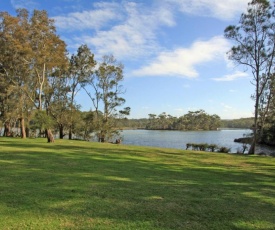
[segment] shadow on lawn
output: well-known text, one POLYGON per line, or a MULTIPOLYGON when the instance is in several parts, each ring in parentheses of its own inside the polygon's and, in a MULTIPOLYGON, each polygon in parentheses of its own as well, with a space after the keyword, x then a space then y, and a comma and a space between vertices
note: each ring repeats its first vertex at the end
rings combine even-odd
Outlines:
MULTIPOLYGON (((98 224, 104 227, 103 220, 108 220, 112 229, 117 228, 135 227, 147 225, 148 229, 265 229, 275 228, 275 222, 273 214, 275 210, 274 199, 275 195, 274 172, 272 178, 267 170, 260 173, 227 168, 210 167, 205 163, 199 163, 199 159, 185 158, 191 160, 186 167, 180 167, 180 162, 176 165, 166 163, 166 157, 170 155, 165 153, 154 160, 144 157, 145 150, 124 148, 123 146, 99 145, 94 146, 86 144, 65 144, 59 143, 52 145, 41 143, 18 143, 12 142, 4 145, 20 149, 28 147, 28 153, 16 152, 0 153, 0 158, 15 163, 4 163, 0 161, 1 177, 0 203, 8 206, 8 211, 3 214, 7 219, 11 214, 17 216, 23 211, 33 213, 39 213, 47 218, 49 214, 61 218, 67 218, 71 221, 69 229, 90 227, 98 224), (97 224, 88 220, 99 220, 97 224)), ((157 154, 160 150, 152 149, 152 154, 157 154)))

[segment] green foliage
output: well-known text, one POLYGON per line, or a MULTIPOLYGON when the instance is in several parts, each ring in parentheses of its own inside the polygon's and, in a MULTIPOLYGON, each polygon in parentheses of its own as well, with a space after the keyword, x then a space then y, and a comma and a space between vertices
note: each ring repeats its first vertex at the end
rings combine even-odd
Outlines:
POLYGON ((224 147, 220 147, 218 150, 218 152, 223 153, 229 153, 230 152, 230 148, 224 147))
POLYGON ((215 152, 215 151, 223 153, 228 153, 230 152, 230 148, 222 147, 220 147, 215 144, 199 143, 187 143, 186 146, 186 150, 190 149, 191 148, 193 149, 191 150, 198 151, 204 151, 215 152))
POLYGON ((226 120, 221 120, 221 127, 226 128, 234 128, 251 129, 253 127, 254 119, 255 118, 242 118, 238 119, 226 120))
MULTIPOLYGON (((99 133, 101 140, 105 141, 118 131, 115 125, 115 119, 125 117, 130 114, 130 106, 121 110, 121 106, 125 103, 125 99, 121 96, 124 92, 121 83, 123 80, 123 65, 117 62, 115 58, 111 55, 103 57, 103 61, 96 66, 96 62, 93 54, 87 45, 81 45, 78 49, 76 54, 71 55, 70 61, 67 57, 66 45, 56 33, 55 25, 53 20, 49 18, 47 12, 43 10, 33 10, 32 15, 25 9, 18 9, 16 17, 12 16, 5 12, 0 12, 0 119, 5 122, 6 127, 11 127, 12 123, 12 119, 21 121, 22 127, 27 122, 30 114, 35 110, 46 111, 47 116, 42 112, 37 112, 32 121, 32 125, 33 129, 43 129, 47 127, 52 127, 59 131, 61 139, 68 133, 70 139, 75 135, 85 139, 89 138, 90 129, 99 133), (81 117, 80 111, 80 107, 75 101, 77 93, 82 89, 86 90, 92 101, 96 115, 90 123, 85 117, 81 117), (89 84, 94 92, 89 92, 85 87, 89 84), (54 125, 52 118, 56 119, 54 125)), ((25 126, 20 128, 25 131, 25 126)), ((9 133, 9 129, 5 132, 9 133)))
POLYGON ((207 114, 204 110, 200 110, 198 111, 193 111, 195 112, 189 111, 187 115, 186 113, 185 115, 178 118, 172 116, 165 113, 163 113, 157 116, 154 114, 149 114, 149 121, 147 125, 146 124, 146 129, 169 130, 216 130, 220 127, 221 123, 220 117, 217 115, 211 115, 207 114))
POLYGON ((123 86, 121 84, 124 78, 123 72, 124 66, 120 63, 111 55, 107 56, 106 54, 96 70, 92 79, 91 84, 93 86, 95 93, 94 98, 89 94, 95 108, 96 113, 98 114, 100 105, 102 108, 102 116, 97 116, 96 118, 98 122, 97 130, 98 138, 99 142, 105 142, 110 140, 113 136, 117 135, 119 131, 116 127, 115 121, 122 116, 126 116, 130 114, 130 107, 127 107, 122 110, 118 111, 118 107, 119 108, 124 105, 126 101, 121 95, 124 94, 123 86))
POLYGON ((33 130, 41 130, 48 129, 54 127, 55 123, 54 119, 51 116, 47 115, 46 111, 44 111, 37 110, 34 115, 31 121, 30 129, 31 128, 33 130))

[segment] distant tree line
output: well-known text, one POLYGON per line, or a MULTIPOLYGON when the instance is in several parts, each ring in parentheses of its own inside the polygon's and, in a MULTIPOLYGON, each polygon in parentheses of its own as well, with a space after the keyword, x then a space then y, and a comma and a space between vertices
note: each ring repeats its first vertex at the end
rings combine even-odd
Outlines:
POLYGON ((217 115, 211 115, 207 114, 204 110, 199 110, 197 111, 190 111, 186 114, 182 116, 178 117, 173 116, 168 114, 164 112, 158 115, 154 114, 148 114, 149 118, 135 119, 121 119, 117 121, 120 127, 129 128, 136 128, 152 130, 216 130, 220 127, 222 123, 220 117, 217 115))
POLYGON ((248 129, 252 129, 254 122, 254 118, 250 117, 252 118, 246 118, 234 119, 226 120, 222 120, 222 124, 221 127, 224 128, 235 128, 248 129))
MULTIPOLYGON (((247 129, 251 129, 253 126, 253 118, 242 118, 238 119, 222 119, 220 120, 220 124, 221 125, 216 128, 226 128, 247 129)), ((150 118, 143 118, 139 119, 121 119, 117 120, 117 124, 119 127, 123 127, 123 129, 146 129, 149 124, 152 123, 149 119, 150 118)), ((172 123, 177 121, 182 117, 175 117, 170 115, 166 115, 166 116, 170 121, 166 124, 171 124, 172 120, 172 123)), ((149 117, 154 117, 156 124, 159 118, 159 115, 150 114, 149 117)), ((162 118, 162 115, 167 113, 162 113, 161 116, 162 118)), ((170 125, 171 129, 172 128, 174 127, 170 125)), ((202 122, 197 122, 200 123, 202 122)))
POLYGON ((149 120, 145 128, 151 130, 216 130, 220 127, 221 123, 221 118, 217 115, 211 115, 207 114, 204 110, 200 110, 196 111, 190 111, 186 114, 178 118, 177 118, 165 113, 165 112, 157 116, 157 115, 153 114, 149 114, 149 120))
POLYGON ((31 15, 26 9, 19 9, 15 17, 10 15, 6 12, 0 12, 0 127, 3 127, 3 136, 14 136, 14 127, 20 127, 20 136, 24 138, 35 134, 39 129, 38 135, 47 137, 49 143, 54 141, 53 131, 58 132, 61 139, 66 135, 71 139, 75 136, 80 135, 85 138, 92 132, 96 133, 99 141, 105 142, 118 132, 115 123, 117 119, 129 115, 130 111, 129 106, 119 110, 126 100, 121 96, 124 92, 121 82, 124 80, 123 65, 116 60, 112 55, 104 56, 101 61, 97 62, 87 45, 81 45, 75 54, 68 55, 65 42, 57 35, 53 20, 49 18, 46 11, 34 10, 31 15), (75 101, 81 89, 86 91, 90 98, 91 112, 80 112, 81 106, 75 101))

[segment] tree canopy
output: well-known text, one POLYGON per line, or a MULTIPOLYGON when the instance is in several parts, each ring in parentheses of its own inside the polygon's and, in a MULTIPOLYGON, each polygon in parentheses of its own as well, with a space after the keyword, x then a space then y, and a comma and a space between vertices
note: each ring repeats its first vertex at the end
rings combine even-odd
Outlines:
MULTIPOLYGON (((123 69, 122 65, 117 63, 113 56, 103 56, 104 61, 97 66, 92 52, 85 43, 79 47, 76 54, 72 54, 69 59, 65 43, 56 32, 53 20, 49 18, 46 11, 34 10, 31 14, 25 9, 19 9, 16 16, 12 16, 5 12, 0 12, 0 118, 5 127, 4 136, 12 136, 12 127, 20 123, 21 129, 21 137, 25 138, 28 134, 28 128, 39 128, 41 134, 45 133, 49 142, 55 141, 51 129, 59 129, 61 139, 67 131, 70 139, 79 129, 79 124, 89 126, 91 130, 102 133, 104 129, 104 136, 113 133, 115 127, 111 120, 120 115, 116 111, 126 102, 122 95, 123 69), (79 111, 80 105, 76 103, 76 96, 80 89, 85 89, 89 96, 94 99, 92 105, 94 106, 91 114, 86 114, 83 118, 79 111), (99 111, 99 105, 102 101, 103 112, 99 111), (89 117, 92 126, 86 125, 89 117), (99 118, 104 118, 99 123, 99 118), (94 86, 87 89, 86 86, 94 86), (84 122, 79 122, 82 118, 84 122)), ((121 111, 126 116, 130 109, 121 111)), ((112 137, 109 135, 104 141, 112 137)))
POLYGON ((190 111, 186 114, 178 118, 167 114, 164 112, 158 116, 154 114, 149 114, 148 124, 146 125, 146 129, 161 130, 217 130, 217 128, 221 127, 221 120, 219 116, 215 114, 211 115, 207 114, 204 110, 200 110, 196 111, 190 111))

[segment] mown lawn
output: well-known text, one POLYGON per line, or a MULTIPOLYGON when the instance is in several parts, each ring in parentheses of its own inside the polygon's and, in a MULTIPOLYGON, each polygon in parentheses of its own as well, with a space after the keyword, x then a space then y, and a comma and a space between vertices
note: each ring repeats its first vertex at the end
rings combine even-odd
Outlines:
POLYGON ((193 229, 206 230, 241 229, 245 230, 258 229, 275 229, 275 157, 246 156, 178 150, 84 142, 80 141, 58 140, 52 144, 48 144, 45 139, 29 139, 25 140, 8 138, 0 138, 0 229, 147 229, 193 229))

